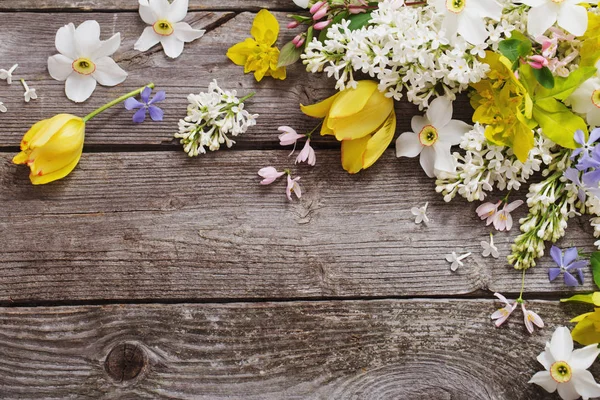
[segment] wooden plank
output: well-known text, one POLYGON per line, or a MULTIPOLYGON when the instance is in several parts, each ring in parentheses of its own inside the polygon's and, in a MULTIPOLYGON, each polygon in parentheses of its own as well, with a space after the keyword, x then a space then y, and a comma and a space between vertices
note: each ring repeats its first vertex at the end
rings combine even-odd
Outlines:
MULTIPOLYGON (((257 95, 247 103, 247 110, 260 114, 258 125, 237 140, 239 148, 260 148, 277 145, 277 127, 290 124, 300 132, 309 132, 319 121, 302 115, 299 108, 299 103, 308 104, 320 100, 334 93, 334 82, 321 74, 308 74, 300 64, 289 68, 288 80, 278 81, 268 78, 257 84, 251 75, 244 75, 242 67, 234 65, 224 55, 230 46, 247 38, 255 14, 243 13, 230 20, 232 13, 206 12, 189 14, 188 19, 192 26, 200 28, 214 28, 199 40, 187 45, 183 55, 175 61, 167 59, 159 47, 143 54, 133 50, 133 45, 143 30, 144 24, 138 16, 132 13, 56 14, 23 13, 17 19, 13 13, 0 13, 0 37, 10 38, 0 42, 0 59, 5 67, 19 62, 19 71, 38 92, 41 98, 27 105, 23 102, 21 87, 15 83, 11 87, 0 85, 0 98, 9 108, 9 112, 0 115, 3 128, 0 132, 0 146, 17 146, 23 133, 35 122, 61 112, 83 115, 122 94, 153 81, 162 89, 167 91, 167 100, 160 105, 165 111, 165 121, 158 123, 132 124, 131 113, 118 106, 88 123, 87 145, 168 145, 178 143, 173 137, 179 119, 185 116, 188 94, 205 91, 210 81, 216 78, 225 89, 238 89, 241 95, 255 91, 257 95), (57 28, 69 22, 79 23, 90 18, 96 18, 103 28, 103 35, 121 32, 124 44, 114 58, 130 75, 122 85, 112 88, 98 87, 91 99, 80 105, 70 102, 64 94, 64 83, 51 79, 47 71, 47 58, 54 53, 54 38, 57 28), (29 52, 24 56, 22 48, 28 48, 29 52), (224 26, 214 27, 226 20, 224 26), (27 20, 29 24, 22 24, 21 20, 27 20), (39 27, 32 31, 29 26, 39 27)), ((410 120, 419 110, 408 102, 398 102, 396 107, 398 115, 398 132, 410 131, 410 120)), ((457 117, 468 120, 472 112, 464 96, 455 107, 457 117)), ((295 32, 283 30, 279 44, 291 39, 295 32)), ((285 13, 275 13, 280 21, 285 21, 285 13)), ((335 141, 328 137, 328 144, 335 141)))
MULTIPOLYGON (((36 11, 58 11, 62 12, 75 11, 137 11, 138 0, 28 0, 17 0, 19 1, 2 2, 0 5, 0 11, 21 11, 25 10, 36 11)), ((221 10, 234 11, 256 11, 263 8, 271 10, 283 10, 301 13, 302 10, 294 5, 291 0, 229 0, 225 1, 213 0, 189 0, 189 11, 221 10)))
MULTIPOLYGON (((526 381, 542 367, 535 359, 554 330, 582 310, 540 300, 529 305, 545 319, 546 328, 530 336, 526 332, 519 309, 503 329, 496 329, 488 317, 499 305, 490 300, 464 301, 387 301, 304 302, 234 304, 126 305, 64 307, 0 308, 0 389, 3 399, 70 399, 159 398, 209 400, 365 399, 427 400, 431 399, 526 400, 548 399, 548 393, 526 381)), ((600 369, 597 362, 591 371, 598 377, 600 369)))
MULTIPOLYGON (((0 230, 3 244, 0 250, 0 301, 34 302, 43 301, 99 300, 259 299, 291 298, 479 295, 485 291, 519 292, 521 276, 503 261, 480 257, 480 241, 488 239, 490 231, 475 215, 476 205, 460 200, 446 205, 414 160, 396 160, 391 150, 374 167, 353 177, 341 170, 338 150, 319 150, 316 168, 297 166, 292 169, 301 176, 305 192, 301 201, 286 201, 284 180, 266 188, 258 184, 257 169, 271 164, 280 169, 293 166, 287 151, 223 151, 190 160, 183 152, 115 153, 84 154, 78 168, 67 179, 39 188, 28 183, 27 167, 10 165, 10 154, 0 155, 0 230), (453 251, 474 253, 456 273, 451 272, 444 256, 453 251), (409 209, 429 201, 430 225, 416 225, 409 209)), ((565 288, 561 282, 548 283, 546 268, 552 264, 549 256, 528 275, 526 291, 559 295, 565 288)), ((582 251, 592 251, 594 238, 584 219, 572 221, 564 246, 577 245, 582 251)), ((494 240, 505 257, 517 231, 496 234, 494 240)), ((586 271, 587 283, 582 290, 593 290, 591 275, 586 271)), ((514 213, 516 220, 526 214, 524 206, 514 213)))

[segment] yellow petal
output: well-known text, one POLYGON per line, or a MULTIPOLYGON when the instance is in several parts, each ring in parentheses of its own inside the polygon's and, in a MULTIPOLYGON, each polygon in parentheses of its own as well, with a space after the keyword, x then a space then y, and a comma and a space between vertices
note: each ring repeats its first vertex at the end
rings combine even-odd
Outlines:
POLYGON ((22 151, 15 156, 14 157, 12 161, 15 164, 26 164, 27 160, 29 159, 29 155, 28 152, 24 151, 22 151))
POLYGON ((248 57, 257 46, 258 45, 253 39, 249 38, 244 41, 245 42, 238 43, 228 49, 227 56, 234 64, 242 66, 246 64, 248 57))
POLYGON ((357 82, 357 89, 347 89, 339 93, 339 95, 331 107, 329 114, 330 118, 334 118, 334 119, 347 117, 357 113, 364 108, 367 103, 375 91, 378 91, 376 82, 367 80, 357 82))
POLYGON ((31 138, 29 142, 29 148, 34 149, 34 148, 42 146, 68 122, 72 120, 76 120, 82 123, 82 119, 73 115, 67 114, 59 114, 45 121, 47 122, 38 128, 35 133, 31 138))
POLYGON ((323 121, 321 129, 320 134, 324 136, 325 135, 334 135, 334 133, 332 129, 328 126, 329 117, 325 115, 325 119, 323 121))
POLYGON ((276 18, 266 9, 262 9, 256 16, 253 22, 251 33, 257 42, 271 47, 276 41, 279 33, 279 24, 276 18))
POLYGON ((34 124, 24 136, 21 142, 20 146, 21 150, 29 149, 31 140, 39 133, 37 132, 43 131, 48 124, 50 119, 45 119, 34 124))
POLYGON ((273 78, 283 80, 287 79, 286 78, 286 69, 285 67, 281 67, 279 68, 270 70, 270 74, 273 78))
POLYGON ((574 323, 579 322, 587 318, 593 314, 595 313, 593 312, 589 312, 591 313, 585 313, 574 318, 570 321, 570 322, 574 323))
POLYGON ((351 174, 358 173, 363 167, 363 158, 369 141, 371 137, 366 135, 365 137, 354 140, 343 140, 341 146, 341 161, 344 169, 351 174))
POLYGON ((338 140, 353 140, 372 133, 380 127, 386 121, 393 109, 394 103, 393 99, 387 97, 377 90, 368 100, 364 107, 359 112, 344 118, 331 118, 331 112, 330 115, 331 121, 329 121, 329 127, 333 129, 338 140))
POLYGON ((390 143, 394 137, 396 129, 396 115, 394 111, 392 111, 382 127, 374 134, 368 142, 363 158, 363 169, 367 169, 377 161, 388 147, 389 147, 390 143))
POLYGON ((81 155, 81 151, 79 151, 78 156, 74 159, 66 166, 59 170, 42 176, 30 174, 30 180, 32 184, 37 185, 46 184, 63 178, 69 174, 77 165, 80 159, 81 155))
POLYGON ((600 332, 597 331, 594 325, 594 321, 588 318, 579 322, 572 331, 572 336, 574 340, 581 344, 586 346, 588 345, 595 344, 600 342, 600 332))
POLYGON ((305 106, 301 104, 300 107, 302 112, 306 115, 315 118, 325 118, 328 114, 330 110, 333 103, 339 95, 341 93, 338 93, 318 103, 311 105, 305 106))
POLYGON ((34 149, 28 157, 33 161, 30 166, 33 175, 46 175, 60 170, 71 163, 74 159, 80 157, 84 141, 85 124, 81 121, 75 120, 71 120, 66 124, 43 146, 34 149))

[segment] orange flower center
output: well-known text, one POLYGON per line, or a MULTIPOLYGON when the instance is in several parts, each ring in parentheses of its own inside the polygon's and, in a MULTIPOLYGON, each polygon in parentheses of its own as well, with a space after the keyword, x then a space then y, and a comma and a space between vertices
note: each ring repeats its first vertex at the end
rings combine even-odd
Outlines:
POLYGON ((600 108, 600 89, 596 89, 592 94, 592 103, 598 108, 600 108))
POLYGON ((570 366, 566 362, 562 361, 557 361, 551 366, 550 371, 551 377, 558 383, 566 383, 570 381, 572 377, 572 371, 570 366))

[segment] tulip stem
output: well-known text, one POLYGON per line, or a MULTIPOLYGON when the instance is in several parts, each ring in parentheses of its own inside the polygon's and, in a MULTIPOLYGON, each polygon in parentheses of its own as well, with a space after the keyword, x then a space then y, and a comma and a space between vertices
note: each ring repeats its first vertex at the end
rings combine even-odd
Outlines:
POLYGON ((139 94, 147 87, 153 89, 155 85, 151 83, 141 88, 137 89, 122 96, 108 103, 97 109, 83 118, 83 121, 86 123, 93 118, 99 114, 112 107, 117 104, 121 103, 127 99, 135 96, 139 94))

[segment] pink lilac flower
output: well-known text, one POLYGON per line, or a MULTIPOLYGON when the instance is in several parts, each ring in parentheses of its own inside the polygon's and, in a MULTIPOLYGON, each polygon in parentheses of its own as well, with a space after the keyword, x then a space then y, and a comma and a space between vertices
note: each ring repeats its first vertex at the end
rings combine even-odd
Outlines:
POLYGON ((495 204, 488 202, 481 204, 476 210, 477 213, 481 220, 486 220, 486 226, 488 226, 492 223, 499 208, 503 201, 499 201, 495 204))
POLYGON ((563 257, 563 252, 556 246, 552 246, 550 253, 553 259, 558 266, 558 267, 549 268, 549 280, 553 282, 563 271, 565 285, 573 287, 580 284, 572 273, 576 271, 582 285, 584 282, 584 277, 582 268, 588 265, 588 261, 584 260, 576 261, 578 254, 576 247, 570 248, 565 251, 563 257))
POLYGON ((522 200, 518 200, 509 204, 505 204, 502 210, 498 212, 494 215, 493 223, 496 230, 501 231, 509 231, 512 227, 513 221, 512 217, 510 213, 520 206, 524 203, 522 200))
POLYGON ((292 128, 288 126, 279 126, 278 131, 282 132, 278 137, 280 141, 281 146, 295 145, 297 141, 306 135, 299 134, 292 128))
POLYGON ((540 55, 534 55, 530 57, 529 56, 528 63, 532 68, 537 69, 541 69, 548 66, 549 62, 544 56, 540 55))
POLYGON ((141 102, 132 97, 127 99, 124 103, 125 109, 130 110, 138 109, 139 110, 134 114, 132 119, 134 123, 141 123, 145 121, 147 111, 149 113, 150 117, 153 121, 162 121, 164 113, 160 108, 154 105, 154 104, 165 100, 166 96, 165 91, 158 91, 152 99, 149 98, 153 90, 149 87, 145 87, 140 96, 141 102))
POLYGON ((287 180, 287 184, 286 193, 288 200, 292 201, 292 192, 296 195, 298 199, 300 199, 302 194, 301 188, 298 182, 301 178, 299 177, 292 179, 290 174, 288 174, 287 180))
POLYGON ((517 306, 517 301, 512 304, 500 293, 495 293, 494 296, 496 296, 499 300, 505 304, 505 307, 501 308, 496 311, 491 315, 491 319, 495 321, 495 326, 500 327, 510 316, 517 306))
POLYGON ((540 316, 536 313, 530 310, 527 310, 524 303, 521 303, 521 306, 524 317, 524 322, 527 329, 531 335, 534 331, 534 325, 540 328, 544 328, 544 323, 540 316))
POLYGON ((279 172, 273 167, 266 167, 264 168, 263 168, 258 171, 258 175, 263 178, 264 178, 260 183, 263 185, 268 185, 272 183, 280 177, 286 173, 284 172, 279 172))
POLYGON ((308 165, 314 166, 316 162, 316 157, 314 149, 310 146, 310 139, 307 139, 304 147, 298 156, 295 163, 303 162, 307 162, 308 165))

